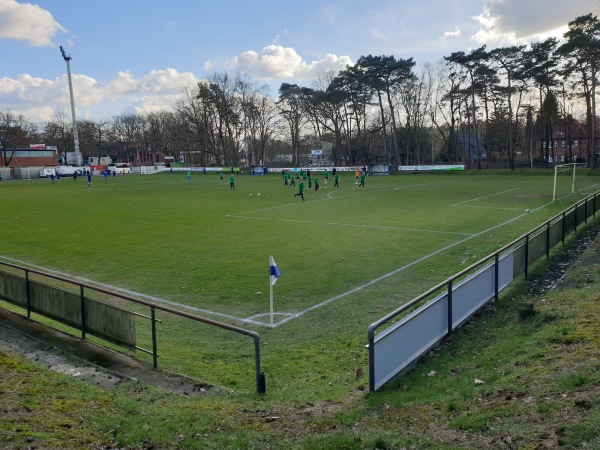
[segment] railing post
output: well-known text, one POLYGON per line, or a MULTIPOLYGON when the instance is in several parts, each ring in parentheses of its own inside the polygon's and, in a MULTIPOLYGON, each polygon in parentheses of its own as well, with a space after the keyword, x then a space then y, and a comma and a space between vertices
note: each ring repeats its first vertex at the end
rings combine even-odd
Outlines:
POLYGON ((31 315, 31 296, 30 289, 29 276, 29 272, 26 268, 25 270, 25 274, 26 290, 26 296, 27 314, 27 318, 30 319, 31 315))
POLYGON ((374 340, 375 328, 371 325, 368 329, 368 344, 369 366, 369 392, 375 392, 375 361, 374 344, 374 340))
POLYGON ((497 302, 499 298, 499 253, 495 253, 494 272, 494 300, 497 302))
POLYGON ((81 327, 82 339, 85 339, 86 333, 86 315, 85 304, 84 289, 83 285, 80 285, 80 299, 81 321, 81 327))
POLYGON ((525 254, 524 269, 524 273, 526 280, 528 277, 528 267, 529 247, 529 233, 526 234, 525 243, 525 254))
POLYGON ((153 362, 154 368, 157 368, 158 355, 157 351, 157 347, 156 324, 156 317, 155 308, 153 305, 151 308, 151 325, 152 335, 153 357, 153 362))
POLYGON ((546 253, 547 261, 550 257, 550 222, 549 220, 546 224, 546 253))
POLYGON ((260 363, 260 340, 258 336, 254 336, 255 352, 255 362, 256 372, 257 394, 266 394, 266 380, 265 373, 261 372, 260 363))
POLYGON ((447 313, 448 317, 447 319, 448 321, 447 326, 448 330, 447 333, 448 335, 452 333, 453 329, 453 324, 452 291, 452 281, 448 281, 447 296, 447 302, 448 302, 447 306, 448 308, 447 313))
POLYGON ((564 211, 563 210, 562 217, 562 225, 561 236, 562 244, 564 247, 565 243, 565 239, 566 223, 566 215, 564 211))

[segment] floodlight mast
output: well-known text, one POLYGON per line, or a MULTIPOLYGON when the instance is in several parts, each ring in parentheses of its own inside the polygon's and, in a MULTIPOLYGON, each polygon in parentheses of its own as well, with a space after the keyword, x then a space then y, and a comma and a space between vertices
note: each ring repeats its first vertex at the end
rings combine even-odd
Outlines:
POLYGON ((60 46, 60 50, 63 58, 67 63, 68 79, 70 98, 72 117, 73 127, 74 141, 76 157, 78 161, 78 165, 81 160, 81 156, 79 144, 78 133, 73 92, 72 81, 71 77, 70 64, 71 56, 66 54, 62 46, 60 46))

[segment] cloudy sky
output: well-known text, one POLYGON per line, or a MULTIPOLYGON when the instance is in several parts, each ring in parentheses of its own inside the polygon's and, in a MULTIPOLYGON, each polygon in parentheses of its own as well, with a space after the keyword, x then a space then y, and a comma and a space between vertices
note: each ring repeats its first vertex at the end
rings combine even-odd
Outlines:
POLYGON ((160 0, 42 0, 30 3, 20 0, 0 0, 0 110, 25 115, 34 122, 51 121, 57 111, 70 112, 66 65, 59 50, 61 44, 70 57, 78 119, 102 120, 125 113, 154 111, 172 104, 184 88, 213 72, 246 73, 254 80, 271 85, 273 98, 282 82, 311 86, 313 80, 325 71, 341 69, 367 54, 413 58, 418 64, 437 61, 455 51, 467 51, 485 44, 490 48, 542 39, 551 35, 561 37, 569 21, 583 14, 600 14, 600 0, 307 0, 295 2, 280 0, 160 0))

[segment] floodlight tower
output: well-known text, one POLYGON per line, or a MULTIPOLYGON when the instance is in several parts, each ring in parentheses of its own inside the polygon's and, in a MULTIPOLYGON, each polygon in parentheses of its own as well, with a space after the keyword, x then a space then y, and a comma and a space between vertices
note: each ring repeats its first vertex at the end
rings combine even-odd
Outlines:
POLYGON ((60 46, 60 50, 64 59, 67 63, 68 79, 70 95, 71 110, 72 114, 73 129, 75 150, 77 160, 79 165, 81 160, 81 156, 79 144, 78 133, 76 118, 74 99, 72 83, 70 67, 70 60, 72 59, 70 55, 67 56, 62 46, 60 46))

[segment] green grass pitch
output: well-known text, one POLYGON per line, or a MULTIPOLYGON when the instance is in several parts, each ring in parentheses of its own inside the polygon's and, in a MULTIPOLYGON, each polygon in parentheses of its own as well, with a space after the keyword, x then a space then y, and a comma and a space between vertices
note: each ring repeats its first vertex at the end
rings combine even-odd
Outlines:
MULTIPOLYGON (((542 173, 489 173, 409 174, 367 177, 365 190, 356 188, 353 173, 341 173, 340 189, 334 189, 331 177, 327 186, 319 173, 320 191, 305 191, 305 202, 294 196, 298 189, 284 188, 281 173, 271 173, 265 176, 236 175, 234 191, 215 174, 194 174, 190 184, 183 173, 121 176, 110 178, 94 177, 92 189, 84 179, 63 178, 59 184, 46 179, 0 182, 0 228, 3 234, 0 259, 41 267, 169 301, 173 304, 191 307, 200 315, 256 330, 270 343, 264 357, 281 381, 312 370, 305 355, 323 350, 323 345, 344 361, 348 345, 355 349, 353 358, 365 364, 364 344, 368 325, 437 283, 521 235, 599 187, 600 178, 583 172, 578 176, 575 194, 571 194, 570 176, 559 176, 558 201, 552 203, 552 172, 542 173), (269 258, 271 254, 283 274, 274 286, 275 328, 269 329, 269 258), (285 369, 289 350, 300 360, 295 376, 285 369)), ((219 360, 235 361, 244 346, 214 331, 203 337, 207 350, 202 364, 214 370, 219 360)), ((189 334, 185 328, 176 330, 174 342, 164 344, 172 355, 171 365, 178 370, 190 370, 193 351, 176 349, 189 334)), ((235 386, 238 373, 233 369, 231 375, 217 381, 235 386)))

